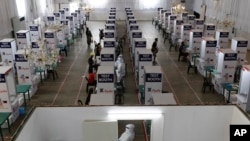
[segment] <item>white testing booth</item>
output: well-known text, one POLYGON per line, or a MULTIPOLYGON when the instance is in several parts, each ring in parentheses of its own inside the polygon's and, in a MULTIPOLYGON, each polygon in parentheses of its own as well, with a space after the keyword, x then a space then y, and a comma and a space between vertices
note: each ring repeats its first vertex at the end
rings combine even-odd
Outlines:
POLYGON ((116 20, 114 19, 108 18, 110 19, 107 19, 106 23, 109 24, 116 24, 116 20))
POLYGON ((60 22, 62 18, 60 17, 62 17, 60 12, 53 12, 53 14, 55 17, 56 22, 60 22))
POLYGON ((70 32, 74 32, 75 26, 74 21, 74 17, 72 16, 66 16, 66 19, 69 20, 70 28, 70 32))
POLYGON ((131 24, 127 27, 129 27, 129 31, 136 30, 140 29, 139 28, 139 25, 137 24, 131 24))
POLYGON ((105 30, 116 30, 116 25, 114 24, 105 24, 105 30))
POLYGON ((138 71, 138 76, 137 76, 139 79, 139 85, 144 85, 145 80, 144 77, 145 72, 144 71, 144 67, 147 66, 152 66, 153 56, 151 50, 144 48, 139 48, 138 50, 137 48, 136 58, 136 62, 135 66, 138 71))
POLYGON ((113 48, 103 48, 101 52, 100 57, 101 62, 100 65, 103 66, 108 66, 114 69, 115 59, 115 49, 113 48))
MULTIPOLYGON (((219 93, 222 93, 222 88, 221 84, 224 83, 233 83, 234 81, 234 76, 236 67, 237 59, 237 53, 234 51, 230 49, 220 49, 218 53, 218 56, 215 68, 216 72, 214 75, 213 79, 212 77, 212 82, 214 85, 215 90, 219 93)), ((232 100, 227 99, 230 101, 232 100)), ((232 96, 231 97, 232 99, 232 96)))
POLYGON ((172 14, 170 13, 172 12, 168 11, 164 13, 164 17, 163 18, 164 22, 163 23, 164 25, 168 25, 168 16, 172 14))
POLYGON ((9 118, 10 124, 16 120, 19 115, 19 99, 16 93, 16 86, 14 78, 14 74, 13 70, 11 66, 0 66, 0 112, 10 112, 12 113, 10 117, 9 118))
POLYGON ((114 141, 114 137, 118 139, 117 126, 114 126, 114 122, 120 120, 151 120, 151 126, 150 141, 212 141, 229 141, 230 133, 229 134, 230 125, 234 125, 239 124, 246 125, 250 124, 249 118, 237 107, 233 105, 217 106, 128 106, 119 106, 83 107, 40 107, 36 108, 24 126, 22 130, 15 140, 18 141, 51 141, 56 139, 66 141, 97 141, 95 136, 102 137, 102 140, 107 138, 107 134, 103 135, 102 132, 107 132, 106 129, 113 131, 108 137, 109 137, 108 141, 114 141), (85 124, 90 121, 92 120, 92 126, 85 124), (106 124, 102 123, 97 126, 98 122, 105 122, 106 124), (184 116, 186 120, 182 120, 184 116), (88 133, 92 133, 89 136, 88 133), (89 132, 90 130, 94 132, 89 132), (89 138, 91 136, 94 138, 89 138))
POLYGON ((236 94, 237 98, 237 104, 245 111, 250 112, 250 80, 249 82, 250 78, 250 65, 243 65, 242 68, 240 81, 239 86, 239 90, 237 96, 236 94))
POLYGON ((14 69, 14 55, 16 52, 16 43, 15 39, 4 39, 0 41, 0 45, 1 59, 4 66, 12 66, 14 69))
POLYGON ((184 23, 182 19, 175 19, 174 22, 173 30, 173 34, 176 38, 180 38, 181 30, 181 25, 184 23))
POLYGON ((33 41, 39 39, 41 36, 41 29, 39 25, 31 25, 29 26, 30 34, 30 40, 33 41))
POLYGON ((114 30, 105 30, 104 33, 104 38, 116 38, 116 31, 114 30))
POLYGON ((115 38, 104 38, 103 43, 103 47, 106 48, 115 48, 116 46, 115 47, 116 43, 115 38))
POLYGON ((168 18, 168 28, 169 28, 172 33, 173 31, 174 25, 174 21, 177 17, 177 15, 169 15, 168 18))
POLYGON ((216 30, 215 24, 207 23, 205 23, 204 26, 204 32, 203 32, 205 37, 215 37, 215 28, 216 30))
POLYGON ((187 23, 192 25, 192 30, 195 26, 194 27, 195 24, 195 16, 193 15, 188 15, 188 22, 187 23))
POLYGON ((215 38, 217 41, 217 47, 220 48, 228 48, 229 46, 229 32, 224 30, 216 30, 215 38))
POLYGON ((246 56, 247 54, 248 40, 245 39, 241 37, 236 37, 232 39, 231 48, 233 50, 237 52, 238 53, 237 60, 237 65, 244 65, 245 63, 246 56))
POLYGON ((54 15, 51 15, 47 16, 47 25, 54 25, 56 23, 55 20, 56 22, 55 17, 54 15))
POLYGON ((69 20, 63 19, 65 20, 61 20, 60 23, 64 25, 65 25, 65 36, 68 38, 70 35, 70 24, 69 20))
POLYGON ((62 20, 66 18, 65 10, 63 9, 59 9, 59 13, 61 14, 61 18, 62 20))
POLYGON ((28 47, 30 44, 30 31, 28 30, 21 30, 17 32, 16 33, 16 39, 17 47, 18 51, 19 49, 23 49, 24 47, 28 47))
POLYGON ((133 59, 134 63, 133 61, 134 65, 136 64, 136 58, 135 60, 136 57, 135 56, 137 52, 137 49, 140 48, 146 48, 147 47, 147 43, 146 45, 147 41, 146 38, 134 38, 133 40, 132 51, 132 55, 133 59))
POLYGON ((129 26, 132 24, 137 24, 137 20, 135 19, 129 19, 127 22, 127 30, 130 31, 129 29, 131 28, 129 26))
POLYGON ((112 19, 115 20, 116 18, 117 17, 113 15, 109 15, 108 18, 108 19, 112 19))
POLYGON ((200 19, 195 19, 194 22, 194 29, 198 29, 203 31, 204 29, 204 20, 200 19))
POLYGON ((203 34, 201 30, 199 30, 193 29, 195 30, 191 30, 190 33, 189 42, 189 46, 188 51, 192 53, 200 53, 201 43, 202 38, 202 34, 203 34))
POLYGON ((191 32, 192 28, 191 24, 182 24, 181 27, 181 33, 180 37, 181 41, 186 41, 189 45, 190 34, 190 30, 191 32))
MULTIPOLYGON (((15 58, 16 66, 17 76, 18 84, 23 85, 31 85, 31 89, 30 96, 33 96, 37 90, 39 88, 37 87, 40 77, 35 74, 35 69, 34 64, 31 64, 27 57, 29 56, 25 56, 26 52, 28 55, 28 51, 22 50, 18 50, 15 54, 15 58)), ((28 96, 25 97, 28 98, 28 96)))
POLYGON ((161 94, 162 92, 162 81, 163 77, 161 67, 159 66, 144 66, 144 87, 145 93, 144 91, 145 97, 145 105, 149 105, 151 104, 153 99, 152 100, 152 95, 155 94, 161 94))
POLYGON ((216 62, 216 53, 215 55, 217 42, 214 38, 210 37, 206 37, 202 39, 201 44, 200 54, 200 58, 198 58, 196 59, 198 67, 197 68, 201 75, 205 76, 205 71, 204 67, 207 66, 215 66, 216 62))
MULTIPOLYGON (((130 47, 132 48, 133 44, 133 40, 136 38, 142 38, 142 31, 140 30, 132 30, 130 33, 130 39, 129 37, 130 43, 130 47)), ((130 54, 131 52, 132 54, 132 49, 131 50, 130 54)))
POLYGON ((113 99, 114 97, 114 81, 115 83, 114 78, 115 78, 114 71, 114 67, 110 66, 100 66, 98 67, 97 76, 97 94, 109 94, 113 95, 113 99))

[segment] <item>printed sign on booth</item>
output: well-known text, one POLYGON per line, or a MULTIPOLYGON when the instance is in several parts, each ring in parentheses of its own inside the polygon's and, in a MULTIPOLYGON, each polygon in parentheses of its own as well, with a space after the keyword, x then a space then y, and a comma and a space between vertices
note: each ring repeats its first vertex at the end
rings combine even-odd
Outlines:
POLYGON ((233 61, 237 60, 237 53, 226 53, 224 56, 224 61, 233 61))
POLYGON ((101 61, 114 61, 114 54, 101 54, 101 61))
POLYGON ((114 74, 98 74, 98 83, 113 83, 114 81, 114 74))
POLYGON ((11 48, 11 43, 9 42, 0 42, 0 48, 11 48))
POLYGON ((148 73, 146 74, 145 75, 145 82, 161 82, 162 80, 162 74, 158 73, 148 73))

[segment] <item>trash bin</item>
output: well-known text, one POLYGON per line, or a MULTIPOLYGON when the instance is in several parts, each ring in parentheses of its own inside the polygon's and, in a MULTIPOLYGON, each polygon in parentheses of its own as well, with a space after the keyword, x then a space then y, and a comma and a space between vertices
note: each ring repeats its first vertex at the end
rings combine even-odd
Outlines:
POLYGON ((19 111, 20 115, 24 115, 25 113, 25 107, 19 107, 19 111))

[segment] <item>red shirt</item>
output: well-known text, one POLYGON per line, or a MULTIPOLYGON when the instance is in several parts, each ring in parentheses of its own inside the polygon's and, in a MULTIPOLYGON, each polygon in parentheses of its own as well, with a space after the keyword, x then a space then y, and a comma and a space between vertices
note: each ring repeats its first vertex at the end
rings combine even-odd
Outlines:
POLYGON ((89 73, 88 78, 88 83, 93 84, 95 81, 95 74, 93 73, 89 73))

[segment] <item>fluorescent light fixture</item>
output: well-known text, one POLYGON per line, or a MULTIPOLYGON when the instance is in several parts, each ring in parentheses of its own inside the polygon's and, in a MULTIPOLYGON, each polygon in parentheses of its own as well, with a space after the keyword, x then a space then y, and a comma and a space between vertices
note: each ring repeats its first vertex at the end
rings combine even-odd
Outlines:
POLYGON ((145 113, 141 113, 137 114, 133 113, 134 114, 130 113, 123 113, 125 114, 119 113, 121 114, 108 114, 108 118, 112 120, 141 120, 152 119, 156 119, 161 117, 162 115, 163 114, 159 114, 145 113))
POLYGON ((114 120, 122 120, 120 119, 127 120, 134 120, 149 119, 153 119, 160 118, 162 116, 162 112, 158 110, 149 110, 151 109, 145 110, 139 110, 141 109, 135 110, 137 109, 133 110, 123 109, 125 110, 113 111, 108 112, 108 118, 114 120))

